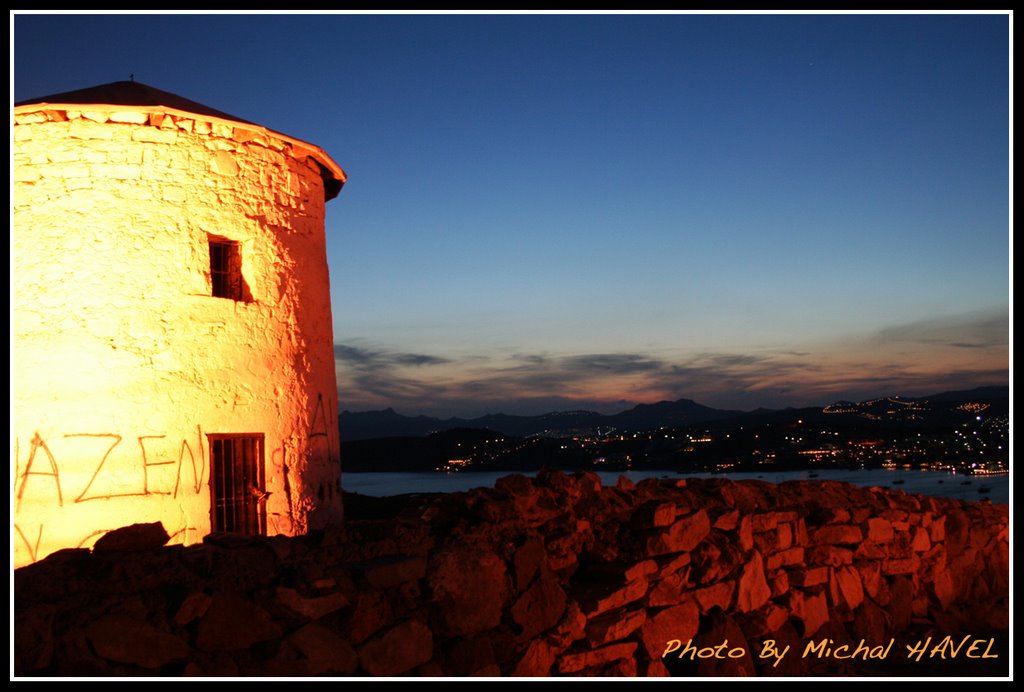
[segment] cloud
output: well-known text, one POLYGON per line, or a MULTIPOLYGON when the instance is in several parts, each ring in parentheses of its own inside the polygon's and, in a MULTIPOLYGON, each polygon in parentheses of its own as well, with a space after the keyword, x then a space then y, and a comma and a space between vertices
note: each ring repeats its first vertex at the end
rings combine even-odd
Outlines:
POLYGON ((806 372, 818 368, 790 355, 762 355, 728 352, 710 352, 675 360, 640 352, 575 354, 558 356, 545 353, 517 353, 505 359, 468 356, 458 360, 426 356, 416 357, 396 351, 337 345, 340 380, 351 391, 340 394, 347 408, 353 408, 352 399, 374 401, 373 407, 394 406, 417 412, 431 411, 435 415, 454 415, 454 411, 477 410, 476 416, 483 412, 536 413, 561 409, 584 408, 609 412, 623 410, 640 401, 677 398, 695 398, 711 405, 724 405, 723 391, 744 401, 763 391, 765 378, 781 381, 795 371, 806 372), (400 366, 424 364, 450 366, 416 373, 400 366))
POLYGON ((582 374, 598 373, 603 374, 625 374, 660 371, 666 366, 659 360, 650 358, 644 354, 633 354, 593 354, 567 357, 559 360, 557 367, 568 372, 576 372, 582 374))
POLYGON ((643 402, 688 398, 713 407, 746 410, 821 405, 842 399, 866 399, 887 395, 923 396, 946 390, 1008 382, 1008 312, 1002 309, 907 322, 833 343, 793 343, 774 350, 636 351, 554 354, 542 351, 441 356, 351 343, 335 345, 341 403, 351 410, 392 406, 414 414, 472 417, 489 413, 531 414, 579 408, 612 412, 643 402))
POLYGON ((936 346, 948 346, 965 349, 989 348, 1007 346, 1009 341, 1009 310, 998 309, 944 316, 881 328, 875 335, 873 340, 878 343, 912 343, 936 346))
POLYGON ((414 366, 437 365, 449 363, 449 359, 430 355, 383 350, 376 350, 345 344, 335 344, 334 345, 334 355, 336 360, 341 361, 351 366, 362 369, 369 368, 375 369, 388 368, 399 366, 414 366))

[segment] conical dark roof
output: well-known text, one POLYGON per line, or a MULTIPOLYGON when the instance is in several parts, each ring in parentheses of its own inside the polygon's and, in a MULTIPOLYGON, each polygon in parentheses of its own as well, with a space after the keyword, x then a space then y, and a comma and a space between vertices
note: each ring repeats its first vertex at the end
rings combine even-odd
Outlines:
POLYGON ((254 124, 249 121, 142 83, 134 81, 119 81, 107 84, 25 100, 14 104, 16 106, 40 104, 64 104, 142 106, 159 106, 250 124, 254 124))

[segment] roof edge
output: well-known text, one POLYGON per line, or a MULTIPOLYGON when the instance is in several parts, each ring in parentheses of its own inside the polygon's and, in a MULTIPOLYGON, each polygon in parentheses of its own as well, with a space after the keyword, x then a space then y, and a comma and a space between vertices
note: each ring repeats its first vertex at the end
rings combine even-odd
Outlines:
POLYGON ((313 144, 251 122, 238 119, 220 117, 206 113, 200 113, 172 107, 151 105, 124 105, 104 103, 68 103, 36 101, 23 103, 14 106, 13 113, 17 114, 48 110, 79 111, 121 112, 127 111, 168 114, 238 127, 258 133, 279 138, 291 144, 296 153, 312 157, 320 168, 325 188, 325 201, 329 201, 337 196, 347 180, 347 176, 343 169, 321 148, 313 144))

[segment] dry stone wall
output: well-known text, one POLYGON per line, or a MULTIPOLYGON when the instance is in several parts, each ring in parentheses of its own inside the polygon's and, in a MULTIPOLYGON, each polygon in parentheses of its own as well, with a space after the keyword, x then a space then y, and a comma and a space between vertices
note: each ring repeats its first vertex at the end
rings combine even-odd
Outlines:
POLYGON ((544 472, 534 479, 516 475, 502 478, 493 489, 409 499, 395 518, 355 521, 300 537, 243 538, 215 533, 198 546, 160 547, 165 535, 159 525, 137 526, 107 535, 90 550, 66 550, 15 572, 15 671, 22 675, 371 676, 469 676, 860 675, 897 668, 903 675, 950 675, 955 665, 1005 666, 1008 604, 1008 507, 927 497, 829 482, 760 483, 719 480, 649 480, 603 488, 597 475, 544 472), (916 661, 907 652, 917 641, 930 642, 916 661))

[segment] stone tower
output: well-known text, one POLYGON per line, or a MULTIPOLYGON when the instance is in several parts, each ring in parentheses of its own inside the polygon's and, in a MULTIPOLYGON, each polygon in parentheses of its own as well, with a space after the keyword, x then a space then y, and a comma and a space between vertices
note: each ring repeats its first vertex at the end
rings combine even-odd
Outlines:
POLYGON ((296 535, 341 519, 339 442, 329 283, 325 244, 325 203, 339 194, 346 173, 319 147, 131 80, 15 103, 12 268, 12 454, 15 566, 27 564, 61 548, 88 547, 104 532, 132 523, 161 521, 176 543, 193 544, 212 531, 296 535))

